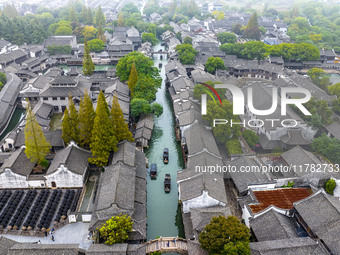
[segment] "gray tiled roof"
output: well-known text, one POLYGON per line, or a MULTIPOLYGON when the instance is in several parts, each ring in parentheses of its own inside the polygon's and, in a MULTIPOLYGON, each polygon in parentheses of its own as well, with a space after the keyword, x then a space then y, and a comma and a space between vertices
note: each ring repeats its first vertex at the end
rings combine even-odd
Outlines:
POLYGON ((25 148, 20 148, 12 153, 10 157, 4 161, 4 164, 0 167, 2 173, 6 168, 8 168, 13 172, 20 175, 27 176, 31 173, 35 163, 32 163, 27 157, 25 153, 25 148))
POLYGON ((248 172, 242 172, 240 171, 241 167, 248 166, 259 166, 257 162, 252 158, 247 156, 243 156, 239 158, 231 161, 230 164, 231 166, 235 166, 237 170, 236 172, 232 171, 229 173, 235 185, 239 192, 239 193, 243 193, 247 191, 250 184, 255 184, 268 183, 269 181, 265 174, 261 172, 252 171, 248 172))
POLYGON ((329 133, 335 137, 335 138, 340 140, 340 121, 334 121, 333 123, 325 127, 328 132, 331 132, 329 133))
POLYGON ((24 255, 78 255, 80 250, 79 248, 79 244, 48 244, 26 243, 17 243, 9 250, 8 255, 19 255, 17 254, 24 255))
POLYGON ((291 128, 292 129, 288 129, 287 134, 280 137, 280 139, 284 144, 291 145, 306 145, 311 144, 311 141, 308 140, 303 136, 302 131, 301 129, 291 128))
POLYGON ((339 226, 340 222, 340 202, 338 198, 332 196, 327 194, 323 191, 320 191, 303 200, 294 203, 294 207, 299 214, 310 229, 318 238, 323 240, 323 241, 331 251, 335 254, 339 254, 340 248, 340 230, 339 226))
MULTIPOLYGON (((64 147, 64 143, 62 137, 61 139, 62 131, 63 130, 58 130, 54 131, 43 131, 45 137, 52 147, 64 147)), ((15 139, 14 146, 14 147, 18 148, 24 145, 25 145, 25 135, 23 130, 20 130, 15 139)))
POLYGON ((205 151, 218 157, 220 157, 220 154, 213 134, 211 130, 207 130, 203 125, 197 124, 195 124, 192 126, 184 132, 184 137, 186 137, 187 144, 188 150, 188 155, 195 155, 201 152, 205 151))
POLYGON ((211 221, 212 217, 217 217, 221 215, 222 216, 226 217, 232 214, 229 207, 215 206, 211 207, 203 208, 195 208, 190 211, 193 229, 199 232, 201 232, 206 225, 208 225, 211 221))
POLYGON ((222 175, 215 173, 201 173, 197 172, 193 169, 187 169, 178 172, 177 176, 177 180, 179 187, 180 195, 180 199, 182 202, 199 197, 203 194, 203 191, 207 191, 209 196, 225 204, 228 203, 225 191, 224 193, 225 188, 223 179, 222 175))
POLYGON ((265 211, 267 212, 262 212, 258 215, 254 215, 250 220, 250 227, 253 231, 256 237, 259 242, 263 241, 276 240, 287 239, 292 238, 296 238, 298 237, 297 233, 294 219, 281 214, 276 211, 272 207, 265 211))
POLYGON ((87 251, 86 254, 89 255, 100 255, 104 254, 121 255, 126 255, 127 253, 128 244, 126 243, 122 243, 120 244, 109 245, 101 244, 91 244, 91 245, 87 251))
POLYGON ((280 240, 269 241, 257 242, 250 243, 251 252, 255 255, 313 255, 327 255, 328 253, 316 242, 308 237, 303 238, 295 238, 280 240))
POLYGON ((70 171, 83 176, 88 166, 88 158, 92 157, 91 156, 91 153, 71 143, 68 147, 64 149, 57 152, 46 174, 48 175, 53 173, 58 170, 58 168, 62 165, 64 165, 70 171))
POLYGON ((114 156, 112 160, 112 165, 114 165, 119 162, 121 162, 129 166, 135 166, 135 155, 136 147, 135 143, 124 140, 124 141, 119 144, 119 149, 118 151, 114 153, 114 156))
POLYGON ((11 239, 7 238, 3 236, 1 236, 0 239, 0 254, 4 254, 4 255, 8 254, 8 250, 16 244, 17 244, 17 242, 11 239))

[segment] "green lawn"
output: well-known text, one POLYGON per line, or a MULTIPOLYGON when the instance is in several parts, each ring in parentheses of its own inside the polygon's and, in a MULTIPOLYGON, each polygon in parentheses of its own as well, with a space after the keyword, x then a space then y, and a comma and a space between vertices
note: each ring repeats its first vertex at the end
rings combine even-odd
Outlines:
POLYGON ((53 131, 57 130, 62 128, 62 121, 63 113, 57 113, 53 115, 52 114, 50 125, 50 130, 53 131))

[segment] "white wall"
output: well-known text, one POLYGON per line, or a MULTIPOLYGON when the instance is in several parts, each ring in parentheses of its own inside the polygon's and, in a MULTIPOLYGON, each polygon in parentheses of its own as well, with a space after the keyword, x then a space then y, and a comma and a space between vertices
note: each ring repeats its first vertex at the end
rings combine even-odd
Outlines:
POLYGON ((64 187, 62 188, 70 187, 68 188, 77 187, 83 187, 83 176, 81 175, 76 174, 68 170, 65 166, 61 165, 56 172, 53 173, 45 176, 46 178, 46 183, 48 187, 52 187, 52 182, 55 182, 57 188, 64 187))
POLYGON ((0 174, 0 188, 27 188, 29 187, 28 184, 26 177, 26 176, 19 175, 12 172, 10 169, 6 168, 2 174, 0 174))
POLYGON ((200 196, 183 202, 183 212, 186 213, 190 212, 190 209, 193 208, 204 208, 218 205, 225 206, 225 204, 209 196, 207 191, 203 191, 203 194, 200 196))

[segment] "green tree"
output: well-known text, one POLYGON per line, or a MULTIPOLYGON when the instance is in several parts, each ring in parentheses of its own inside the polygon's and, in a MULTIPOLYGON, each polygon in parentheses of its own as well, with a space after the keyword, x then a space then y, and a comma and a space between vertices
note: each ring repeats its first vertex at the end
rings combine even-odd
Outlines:
POLYGON ((336 164, 340 164, 340 153, 339 155, 340 147, 340 140, 333 138, 328 137, 326 134, 323 134, 317 138, 314 139, 312 143, 312 150, 316 152, 321 154, 327 158, 333 163, 336 164))
POLYGON ((213 11, 212 13, 218 21, 223 20, 225 17, 225 15, 223 11, 213 11))
POLYGON ((85 90, 84 94, 84 98, 81 99, 80 103, 78 117, 79 115, 79 120, 80 144, 84 147, 88 147, 90 144, 91 140, 91 136, 94 123, 95 116, 95 112, 93 106, 92 100, 91 100, 87 91, 85 90))
POLYGON ((149 76, 142 74, 143 75, 139 76, 136 84, 134 88, 133 97, 134 98, 138 98, 145 99, 149 102, 151 102, 155 101, 156 97, 157 90, 161 87, 159 83, 155 82, 156 81, 149 76))
POLYGON ((87 20, 87 16, 88 10, 86 6, 84 5, 82 8, 80 16, 81 18, 81 22, 85 24, 86 24, 87 20))
POLYGON ((340 114, 340 98, 338 95, 338 98, 333 100, 332 105, 332 109, 335 113, 340 114))
POLYGON ((102 52, 104 50, 105 46, 104 42, 100 39, 94 39, 87 42, 87 43, 90 50, 92 53, 92 51, 97 52, 102 52))
POLYGON ((73 7, 71 7, 69 13, 68 20, 71 22, 77 22, 78 20, 76 14, 76 13, 73 7))
POLYGON ((135 64, 135 62, 133 62, 131 67, 131 71, 129 77, 129 79, 127 83, 128 85, 132 95, 134 94, 134 90, 138 80, 138 74, 135 64))
POLYGON ((123 82, 128 80, 130 75, 133 63, 135 63, 135 66, 137 70, 138 75, 148 75, 154 79, 155 79, 157 83, 161 84, 162 80, 159 74, 159 72, 157 68, 153 66, 153 61, 149 58, 142 54, 142 53, 133 51, 119 60, 117 65, 116 68, 116 74, 123 82))
POLYGON ((337 95, 338 98, 340 98, 340 83, 335 83, 337 84, 334 84, 330 86, 328 86, 328 91, 333 95, 337 95))
POLYGON ((55 34, 56 35, 72 35, 72 28, 71 28, 67 26, 62 26, 64 25, 60 26, 56 29, 55 34))
POLYGON ((69 109, 69 115, 70 127, 71 137, 70 137, 74 142, 79 143, 79 120, 78 113, 75 107, 72 97, 70 95, 68 103, 69 109))
POLYGON ((49 46, 48 45, 47 50, 50 55, 63 54, 71 54, 72 50, 71 46, 69 45, 51 45, 53 46, 49 46))
POLYGON ((244 36, 249 39, 251 39, 260 40, 261 32, 258 25, 257 14, 256 10, 251 16, 249 20, 245 30, 244 31, 244 36))
POLYGON ((94 20, 95 20, 96 27, 97 26, 104 26, 106 23, 106 19, 104 14, 100 5, 99 6, 96 11, 94 20))
POLYGON ((115 216, 108 220, 100 227, 99 231, 100 237, 104 239, 106 245, 112 245, 118 243, 123 243, 128 240, 128 235, 132 230, 133 222, 130 216, 119 214, 121 215, 115 216))
POLYGON ((91 148, 92 157, 88 159, 91 164, 95 164, 99 167, 103 167, 103 166, 107 165, 109 157, 111 151, 117 151, 117 146, 116 148, 117 140, 114 135, 114 131, 112 127, 112 123, 110 119, 108 107, 105 98, 104 93, 101 91, 98 97, 96 112, 91 137, 90 150, 91 148))
POLYGON ((122 9, 122 11, 129 14, 138 13, 139 13, 139 11, 138 7, 134 4, 130 2, 130 3, 125 4, 122 9))
POLYGON ((233 32, 238 35, 242 35, 243 33, 242 29, 242 25, 238 23, 237 23, 233 25, 232 28, 232 32, 233 32))
POLYGON ((194 49, 192 45, 188 44, 182 44, 176 46, 176 52, 178 53, 180 62, 183 64, 189 64, 187 65, 193 64, 195 63, 195 59, 198 52, 194 49))
POLYGON ((336 181, 334 179, 330 179, 326 182, 325 187, 325 191, 329 194, 334 195, 334 190, 336 186, 336 181))
POLYGON ((163 107, 160 104, 156 103, 150 104, 147 100, 138 98, 133 98, 130 103, 131 111, 131 115, 136 118, 143 114, 149 114, 151 113, 158 117, 162 115, 163 111, 163 107))
POLYGON ((235 34, 226 32, 220 32, 222 33, 218 33, 217 36, 218 40, 222 43, 220 44, 231 43, 235 43, 237 42, 237 38, 235 34))
MULTIPOLYGON (((239 249, 237 244, 243 244, 241 249, 247 251, 245 254, 250 254, 249 241, 250 236, 249 229, 234 216, 228 216, 228 219, 222 216, 217 217, 213 217, 211 221, 204 229, 199 236, 199 241, 203 249, 209 252, 209 254, 229 254, 229 253, 223 253, 223 249, 226 252, 231 249, 233 251, 236 247, 236 251, 239 249)), ((230 253, 232 254, 242 254, 240 253, 230 253)))
POLYGON ((0 72, 0 81, 2 84, 6 84, 7 80, 6 75, 4 73, 0 72))
POLYGON ((104 30, 103 32, 102 26, 99 26, 98 32, 97 35, 97 39, 99 39, 104 43, 104 47, 106 42, 107 41, 105 36, 104 34, 104 30))
POLYGON ((132 141, 133 141, 132 135, 130 131, 129 130, 128 125, 125 121, 123 113, 116 96, 113 97, 113 98, 111 110, 111 119, 114 132, 114 136, 115 136, 118 142, 125 140, 132 141))
POLYGON ((205 70, 210 73, 214 75, 217 69, 224 70, 226 69, 224 62, 221 58, 217 57, 209 57, 205 65, 205 70))
POLYGON ((90 54, 90 49, 87 42, 86 38, 85 37, 84 48, 83 66, 83 71, 84 75, 92 75, 92 74, 95 69, 95 65, 93 63, 92 58, 90 54))
POLYGON ((69 112, 67 108, 66 108, 64 112, 62 123, 62 137, 64 141, 65 144, 68 144, 72 139, 71 140, 72 133, 70 127, 70 121, 69 112))
POLYGON ((24 129, 25 139, 25 147, 26 145, 25 152, 27 157, 31 162, 40 164, 45 161, 45 157, 50 151, 50 147, 51 147, 49 143, 46 139, 43 133, 42 129, 38 123, 34 114, 31 108, 29 101, 27 103, 26 124, 24 129))
POLYGON ((117 23, 117 27, 123 27, 125 23, 124 18, 124 14, 121 12, 119 12, 117 23))
POLYGON ((326 73, 323 69, 319 68, 313 68, 308 70, 307 74, 311 79, 313 83, 317 85, 321 88, 327 91, 328 89, 328 85, 332 84, 330 82, 329 77, 325 76, 326 74, 326 73))
POLYGON ((157 39, 155 34, 151 33, 143 33, 142 36, 142 40, 143 44, 145 42, 149 42, 154 46, 158 43, 158 39, 157 39))
POLYGON ((192 38, 188 36, 186 36, 183 41, 183 44, 187 44, 192 45, 192 38))
POLYGON ((89 7, 87 11, 86 24, 89 25, 93 24, 93 14, 91 8, 89 7))
POLYGON ((233 122, 239 122, 239 118, 233 115, 232 104, 226 100, 222 100, 222 107, 220 104, 216 103, 212 100, 208 100, 207 105, 207 115, 203 115, 203 119, 207 121, 211 126, 215 137, 217 142, 225 144, 229 139, 237 139, 241 133, 239 125, 233 125, 232 127, 229 125, 217 125, 213 128, 213 123, 214 119, 224 119, 233 120, 233 122))
POLYGON ((251 251, 248 243, 246 242, 229 242, 229 243, 225 245, 223 250, 221 253, 221 255, 251 255, 251 251))
POLYGON ((250 130, 246 129, 242 134, 243 136, 250 148, 254 148, 255 146, 259 141, 259 136, 254 132, 250 130))
POLYGON ((242 154, 242 149, 240 143, 237 139, 231 139, 225 142, 227 143, 225 145, 228 151, 229 155, 234 154, 242 154))

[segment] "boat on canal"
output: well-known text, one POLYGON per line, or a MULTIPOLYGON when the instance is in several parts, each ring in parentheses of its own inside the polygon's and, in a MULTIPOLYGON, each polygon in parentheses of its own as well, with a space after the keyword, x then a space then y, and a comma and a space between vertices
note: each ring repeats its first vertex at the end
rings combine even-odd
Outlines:
POLYGON ((165 174, 164 185, 164 191, 167 193, 169 193, 171 189, 171 175, 169 174, 165 174))
POLYGON ((151 179, 156 179, 157 175, 157 166, 154 162, 152 165, 151 163, 150 171, 150 175, 151 179))
POLYGON ((163 163, 166 164, 169 162, 169 152, 168 148, 164 148, 163 153, 163 163))

